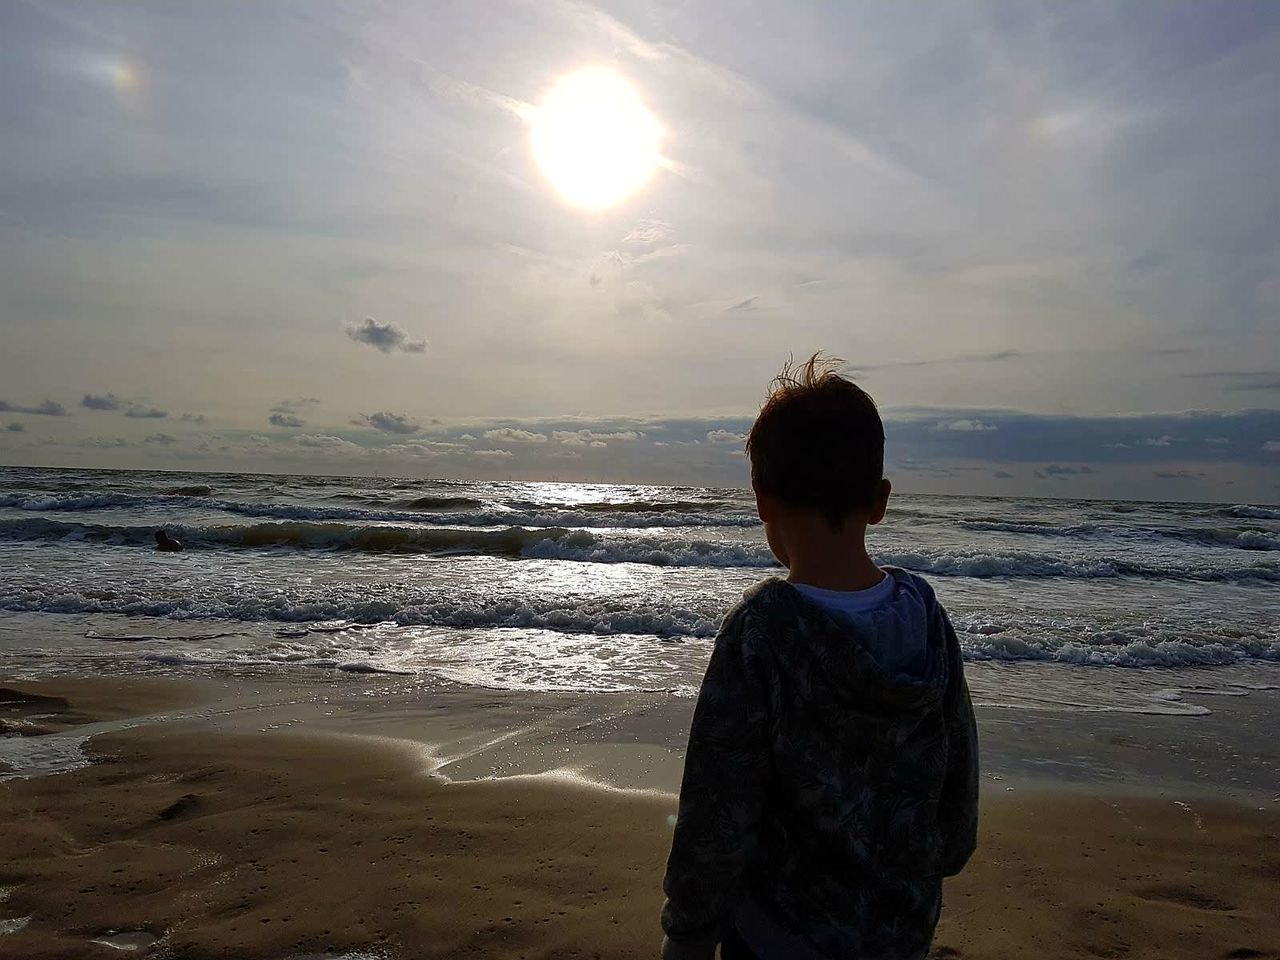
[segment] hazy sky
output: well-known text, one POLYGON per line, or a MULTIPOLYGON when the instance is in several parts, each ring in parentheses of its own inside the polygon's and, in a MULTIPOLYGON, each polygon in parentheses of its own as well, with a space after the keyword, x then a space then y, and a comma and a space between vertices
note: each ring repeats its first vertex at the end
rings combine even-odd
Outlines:
POLYGON ((744 483, 740 437, 780 362, 822 347, 843 357, 886 412, 891 473, 905 490, 1280 501, 1280 6, 1270 3, 697 3, 683 2, 129 3, 7 1, 0 6, 0 458, 11 463, 744 483), (532 158, 531 128, 556 80, 585 67, 607 67, 629 83, 661 129, 661 162, 647 183, 613 207, 588 211, 567 202, 532 158))

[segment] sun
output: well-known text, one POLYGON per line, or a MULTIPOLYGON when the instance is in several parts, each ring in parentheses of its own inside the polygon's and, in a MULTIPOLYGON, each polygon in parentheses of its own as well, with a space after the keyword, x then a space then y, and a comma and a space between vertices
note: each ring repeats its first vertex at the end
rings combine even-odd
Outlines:
POLYGON ((559 78, 530 118, 532 149, 538 167, 563 198, 571 204, 597 211, 613 206, 644 186, 654 174, 661 158, 659 147, 664 131, 635 88, 615 70, 593 67, 578 70, 559 78))

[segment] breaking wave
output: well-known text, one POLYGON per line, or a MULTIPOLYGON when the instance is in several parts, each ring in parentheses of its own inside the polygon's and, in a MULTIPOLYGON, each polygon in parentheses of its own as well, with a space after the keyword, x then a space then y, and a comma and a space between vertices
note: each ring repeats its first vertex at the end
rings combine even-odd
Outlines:
POLYGON ((1250 505, 1235 505, 1222 511, 1225 515, 1237 518, 1250 519, 1280 520, 1280 507, 1262 507, 1250 505))
MULTIPOLYGON (((598 563, 634 563, 675 567, 766 568, 779 566, 766 544, 649 533, 630 535, 561 527, 510 526, 491 529, 461 527, 370 525, 289 521, 220 526, 170 525, 165 528, 193 549, 260 549, 349 551, 377 554, 478 554, 520 559, 550 559, 598 563)), ((1186 560, 1161 563, 1158 558, 1140 559, 1071 557, 1045 553, 943 550, 935 551, 879 551, 877 561, 932 575, 977 578, 1136 578, 1236 582, 1280 583, 1280 561, 1261 559, 1246 565, 1206 565, 1186 560)), ((0 540, 85 542, 151 548, 155 527, 148 525, 115 526, 26 517, 0 519, 0 540)))
POLYGON ((171 508, 178 511, 199 508, 242 516, 304 521, 362 521, 366 523, 423 523, 481 527, 511 525, 536 527, 639 528, 649 527, 756 526, 759 520, 747 511, 722 513, 692 510, 689 503, 670 510, 657 509, 661 504, 650 504, 654 509, 632 509, 632 504, 590 504, 567 507, 543 506, 537 509, 515 509, 466 497, 425 496, 397 502, 400 509, 273 503, 227 500, 190 495, 141 495, 122 493, 73 494, 69 495, 0 494, 0 506, 26 511, 48 513, 122 509, 171 508))

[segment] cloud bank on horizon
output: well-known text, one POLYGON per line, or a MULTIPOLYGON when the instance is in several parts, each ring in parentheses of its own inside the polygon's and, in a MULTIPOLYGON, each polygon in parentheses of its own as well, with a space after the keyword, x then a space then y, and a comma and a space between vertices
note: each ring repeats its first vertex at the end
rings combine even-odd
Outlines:
POLYGON ((718 7, 617 1, 355 8, 335 2, 237 9, 121 2, 76 6, 36 0, 0 8, 0 113, 14 134, 0 157, 1 462, 745 483, 740 440, 768 380, 788 355, 833 351, 887 411, 890 463, 904 488, 937 491, 1280 500, 1280 200, 1271 172, 1280 138, 1280 9, 1264 1, 1225 5, 958 3, 921 12, 901 4, 748 4, 728 16, 718 7), (530 149, 530 121, 556 80, 587 65, 623 75, 661 126, 661 168, 635 193, 610 208, 583 212, 553 190, 530 149))

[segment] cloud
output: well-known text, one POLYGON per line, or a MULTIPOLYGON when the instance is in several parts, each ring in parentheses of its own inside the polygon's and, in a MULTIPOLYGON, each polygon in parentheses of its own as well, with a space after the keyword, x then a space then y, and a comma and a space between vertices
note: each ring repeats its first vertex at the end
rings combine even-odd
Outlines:
POLYGON ((999 428, 994 425, 979 420, 964 418, 950 421, 939 421, 933 429, 940 431, 969 432, 985 432, 994 431, 999 428))
POLYGON ((499 442, 530 443, 546 443, 548 439, 545 434, 516 428, 503 427, 485 431, 484 437, 489 440, 499 442))
POLYGON ((633 441, 641 439, 644 434, 634 430, 627 430, 608 432, 599 432, 588 429, 571 430, 557 430, 552 432, 552 438, 563 445, 572 446, 593 446, 598 447, 607 446, 609 441, 633 441))
POLYGON ((991 475, 996 479, 1014 479, 1014 475, 1006 471, 1000 470, 995 472, 991 475))
POLYGON ((1090 475, 1095 473, 1094 469, 1087 465, 1074 466, 1068 465, 1048 464, 1040 470, 1035 472, 1034 476, 1039 479, 1054 478, 1064 478, 1085 475, 1090 475))
POLYGON ((1203 478, 1208 475, 1203 472, 1193 472, 1185 470, 1178 470, 1176 471, 1153 471, 1152 474, 1155 478, 1162 480, 1181 480, 1203 478))
POLYGON ((400 435, 408 435, 417 433, 420 429, 419 425, 406 415, 383 411, 370 414, 360 414, 358 418, 351 421, 354 425, 367 426, 385 432, 400 435))
POLYGON ((759 300, 759 296, 750 296, 724 309, 724 312, 735 312, 748 310, 754 308, 759 300))
POLYGON ((138 419, 160 419, 167 418, 169 415, 167 411, 152 407, 133 406, 126 410, 124 415, 129 418, 138 419))
POLYGON ((371 317, 367 317, 361 324, 348 324, 345 329, 348 337, 357 342, 365 344, 386 354, 396 351, 405 353, 418 354, 425 353, 428 345, 426 339, 412 339, 408 333, 393 322, 380 323, 371 317))
POLYGON ((170 445, 176 442, 176 438, 171 435, 164 433, 158 433, 147 436, 144 442, 150 444, 170 445))
POLYGON ((1158 437, 1152 437, 1142 440, 1141 444, 1145 446, 1158 447, 1166 447, 1171 446, 1174 441, 1173 437, 1166 434, 1158 437))
POLYGON ((1261 450, 1265 453, 1280 453, 1280 440, 1267 440, 1261 446, 1261 450))
POLYGON ((1198 371, 1185 374, 1182 376, 1196 378, 1209 378, 1233 381, 1226 385, 1226 389, 1239 392, 1258 391, 1271 391, 1280 392, 1280 378, 1274 370, 1224 370, 1222 371, 1198 371))
POLYGON ((183 421, 198 424, 204 424, 207 418, 204 414, 192 413, 183 413, 180 419, 183 421))
POLYGON ((22 423, 12 422, 7 425, 6 429, 10 432, 24 432, 26 428, 22 423))
POLYGON ((122 401, 112 393, 98 395, 92 394, 85 394, 82 399, 81 404, 84 408, 97 411, 111 411, 118 410, 122 405, 122 401))
POLYGON ((625 246, 649 246, 667 242, 671 237, 672 232, 670 224, 661 220, 650 218, 643 218, 638 221, 636 226, 623 237, 621 243, 625 246))
POLYGON ((75 446, 88 448, 105 449, 121 449, 130 447, 132 445, 123 438, 117 437, 113 438, 95 437, 91 437, 75 441, 75 446))
POLYGON ((329 435, 312 435, 300 435, 293 438, 293 443, 300 447, 331 452, 349 452, 354 453, 363 452, 364 448, 347 440, 329 435))
POLYGON ((67 409, 58 403, 48 399, 36 405, 13 404, 5 401, 0 401, 0 412, 6 412, 47 416, 64 417, 69 415, 67 409))
POLYGON ((720 444, 724 445, 733 444, 744 444, 747 438, 745 434, 737 433, 722 429, 714 429, 705 434, 707 441, 713 444, 720 444))
POLYGON ((1029 355, 1025 352, 1016 350, 1001 350, 995 352, 972 355, 961 355, 930 359, 905 360, 868 364, 851 364, 852 370, 856 375, 879 370, 923 367, 941 365, 999 362, 1023 358, 1029 355))
POLYGON ((470 449, 465 444, 442 441, 435 441, 420 440, 393 444, 380 448, 379 452, 388 456, 423 458, 430 458, 454 454, 471 453, 470 449))
POLYGON ((299 411, 320 403, 319 398, 309 397, 302 397, 283 400, 274 405, 271 409, 268 421, 271 425, 284 428, 299 428, 305 426, 306 421, 297 415, 299 411))
POLYGON ((499 459, 511 458, 515 455, 510 451, 499 449, 494 449, 490 450, 478 450, 472 451, 471 455, 478 458, 499 459))

